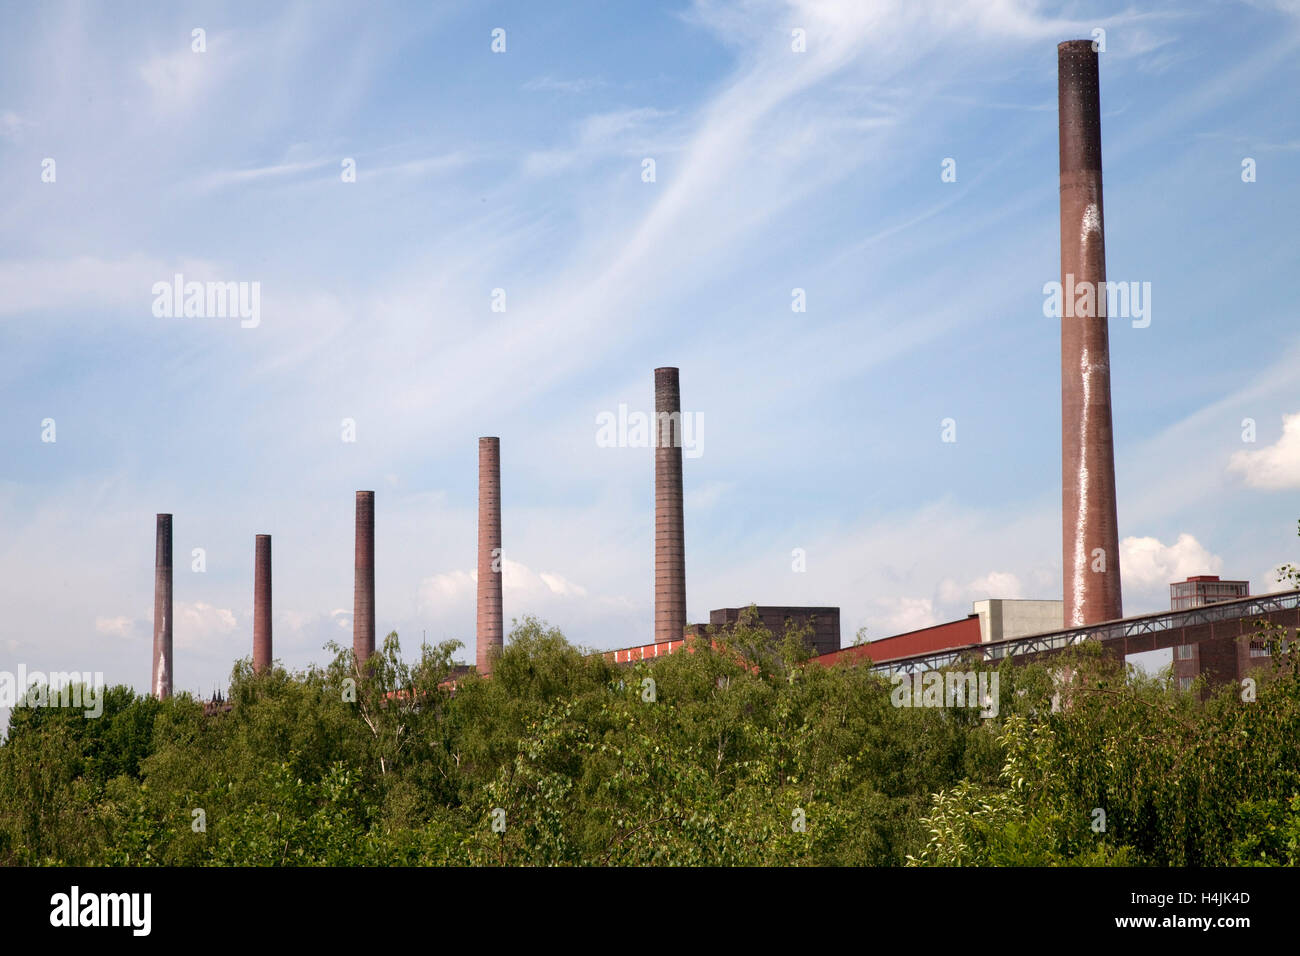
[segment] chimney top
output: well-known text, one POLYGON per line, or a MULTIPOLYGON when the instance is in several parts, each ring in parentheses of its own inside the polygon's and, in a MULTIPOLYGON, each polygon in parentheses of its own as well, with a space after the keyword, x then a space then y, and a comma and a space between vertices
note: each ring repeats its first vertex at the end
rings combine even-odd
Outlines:
POLYGON ((1074 53, 1095 52, 1092 39, 1076 39, 1064 41, 1058 44, 1058 53, 1074 53))

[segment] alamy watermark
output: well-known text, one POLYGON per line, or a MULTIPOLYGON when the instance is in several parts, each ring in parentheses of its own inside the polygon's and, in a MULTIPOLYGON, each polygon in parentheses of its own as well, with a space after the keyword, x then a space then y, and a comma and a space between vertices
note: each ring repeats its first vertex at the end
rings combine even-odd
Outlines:
POLYGON ((82 709, 87 719, 99 718, 103 713, 104 677, 103 672, 55 672, 27 671, 26 664, 20 664, 18 672, 0 671, 0 707, 57 707, 82 709))
POLYGON ((1044 284, 1042 291, 1045 297, 1042 313, 1048 318, 1079 317, 1085 318, 1100 317, 1131 318, 1133 328, 1147 328, 1151 320, 1151 282, 1129 281, 1076 282, 1074 275, 1066 273, 1064 285, 1056 280, 1044 284))
POLYGON ((79 885, 72 885, 68 893, 56 893, 50 897, 51 912, 49 919, 51 927, 62 928, 92 927, 129 928, 136 937, 148 936, 151 931, 151 892, 98 893, 81 891, 79 885))
POLYGON ((993 718, 999 714, 999 671, 929 671, 910 674, 899 671, 892 675, 891 703, 896 707, 918 707, 979 708, 981 718, 993 718))
POLYGON ((214 282, 185 281, 183 274, 177 272, 171 282, 161 281, 154 283, 151 290, 154 297, 152 308, 153 316, 161 318, 214 318, 239 317, 241 328, 256 328, 260 323, 260 281, 214 282))
POLYGON ((602 448, 682 447, 685 458, 699 458, 703 453, 703 414, 698 412, 663 412, 652 415, 639 411, 629 412, 627 403, 620 403, 617 412, 603 411, 596 416, 596 445, 602 448))

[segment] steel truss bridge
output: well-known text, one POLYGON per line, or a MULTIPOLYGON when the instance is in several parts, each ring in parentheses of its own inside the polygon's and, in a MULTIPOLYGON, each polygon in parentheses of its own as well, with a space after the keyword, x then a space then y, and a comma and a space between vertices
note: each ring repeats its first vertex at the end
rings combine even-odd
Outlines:
POLYGON ((962 660, 995 665, 1008 658, 1028 660, 1055 653, 1086 642, 1098 642, 1123 655, 1182 644, 1197 643, 1213 638, 1236 637, 1253 632, 1260 621, 1296 627, 1300 625, 1300 589, 1215 603, 1180 611, 1162 612, 1119 619, 1088 626, 1040 633, 1001 641, 967 645, 914 655, 873 664, 871 670, 886 675, 900 672, 908 674, 942 668, 962 660))

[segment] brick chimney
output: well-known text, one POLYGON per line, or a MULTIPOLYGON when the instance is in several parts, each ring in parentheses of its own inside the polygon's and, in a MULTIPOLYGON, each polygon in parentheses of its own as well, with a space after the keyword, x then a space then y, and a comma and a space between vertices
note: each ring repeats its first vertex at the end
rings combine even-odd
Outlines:
POLYGON ((479 441, 479 477, 476 646, 476 665, 478 673, 485 676, 491 673, 496 658, 501 654, 504 645, 502 592, 501 509, 499 437, 481 437, 479 441))
POLYGON ((353 651, 358 666, 363 665, 375 649, 374 531, 374 491, 356 491, 354 586, 354 622, 353 651))
POLYGON ((172 695, 173 660, 173 555, 172 514, 157 514, 156 519, 155 585, 153 626, 154 630, 151 687, 153 695, 160 700, 168 698, 172 695))
POLYGON ((1090 40, 1075 40, 1058 44, 1059 94, 1060 206, 1062 296, 1061 344, 1064 626, 1088 625, 1122 617, 1106 298, 1098 60, 1090 40), (1091 282, 1096 306, 1089 314, 1078 315, 1078 300, 1069 291, 1084 288, 1091 282))
POLYGON ((681 412, 678 368, 664 367, 655 369, 655 563, 655 641, 681 640, 686 626, 686 599, 685 595, 681 412))
POLYGON ((272 659, 272 590, 271 575, 272 559, 271 536, 267 534, 257 534, 255 540, 255 568, 253 634, 253 666, 256 673, 264 672, 270 667, 272 659))

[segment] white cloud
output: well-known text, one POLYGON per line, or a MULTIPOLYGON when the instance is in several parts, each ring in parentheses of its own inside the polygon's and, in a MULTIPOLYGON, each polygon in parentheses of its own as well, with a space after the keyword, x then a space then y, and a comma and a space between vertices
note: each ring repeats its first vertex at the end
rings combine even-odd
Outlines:
POLYGON ((2 110, 0 114, 0 137, 12 139, 16 139, 23 127, 34 125, 15 112, 10 110, 2 110))
POLYGON ((1256 451, 1244 450, 1233 453, 1228 466, 1229 470, 1240 473, 1248 486, 1267 489, 1300 488, 1300 413, 1283 415, 1283 433, 1276 443, 1256 451))
POLYGON ((175 644, 184 649, 200 648, 215 638, 233 633, 239 627, 234 614, 230 609, 219 608, 205 602, 179 602, 174 605, 173 635, 175 644))
POLYGON ((1291 589, 1295 586, 1290 579, 1279 573, 1280 569, 1288 563, 1294 564, 1294 559, 1283 559, 1270 566, 1258 579, 1264 583, 1260 591, 1264 593, 1291 589))
POLYGON ((320 615, 309 612, 290 610, 276 610, 275 615, 279 627, 296 632, 303 630, 311 621, 320 615))
POLYGON ((234 44, 226 44, 226 36, 209 33, 206 38, 207 52, 200 53, 192 50, 190 36, 180 38, 177 49, 170 53, 152 56, 139 65, 138 74, 150 90, 156 108, 163 112, 173 112, 191 105, 223 75, 230 69, 238 55, 239 48, 234 44))
POLYGON ((299 643, 313 636, 335 638, 334 629, 342 630, 350 633, 352 626, 352 610, 336 609, 329 612, 324 612, 311 610, 277 609, 275 613, 275 640, 277 647, 285 644, 286 640, 299 643))
POLYGON ((586 589, 567 580, 561 576, 544 572, 539 572, 538 577, 554 595, 584 597, 587 593, 586 589))
POLYGON ((1223 559, 1209 552, 1192 534, 1182 533, 1174 544, 1166 545, 1153 537, 1127 537, 1120 542, 1122 579, 1125 588, 1140 591, 1153 591, 1163 589, 1169 584, 1198 574, 1217 574, 1223 568, 1223 559))
POLYGON ((889 597, 877 599, 875 603, 880 610, 873 623, 880 622, 878 627, 873 627, 872 640, 923 628, 940 623, 930 598, 889 597))
POLYGON ((95 623, 95 629, 98 633, 105 634, 121 638, 127 638, 131 636, 134 628, 134 620, 125 616, 116 617, 97 617, 95 623))
MULTIPOLYGON (((552 572, 536 572, 521 563, 505 559, 502 564, 503 597, 518 601, 526 601, 542 597, 554 596, 563 597, 584 597, 587 593, 585 589, 552 572)), ((477 583, 477 571, 474 578, 477 583)))
MULTIPOLYGON (((513 606, 533 610, 550 598, 571 599, 588 597, 587 589, 554 572, 537 572, 519 562, 504 559, 502 563, 503 600, 513 606)), ((459 610, 473 603, 477 592, 478 571, 455 570, 425 578, 420 582, 417 601, 422 612, 431 613, 459 610)))
POLYGON ((963 588, 951 579, 945 579, 940 586, 940 593, 942 601, 947 604, 964 603, 992 598, 1009 599, 1018 599, 1024 597, 1024 588, 1018 576, 1010 572, 994 571, 968 582, 963 588))
POLYGON ((456 571, 434 575, 421 581, 419 586, 418 603, 422 610, 431 611, 443 610, 461 604, 466 598, 475 595, 477 572, 456 571))

